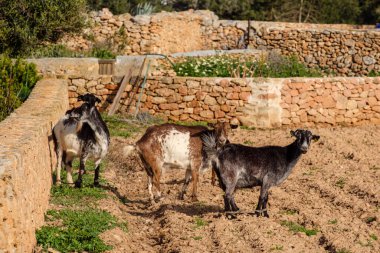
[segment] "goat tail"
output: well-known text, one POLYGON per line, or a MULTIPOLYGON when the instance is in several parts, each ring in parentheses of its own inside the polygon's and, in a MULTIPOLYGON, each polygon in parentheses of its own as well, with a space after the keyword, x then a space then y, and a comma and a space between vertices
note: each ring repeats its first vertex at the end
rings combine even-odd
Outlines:
POLYGON ((201 139, 203 143, 203 150, 206 154, 209 159, 214 160, 215 157, 216 159, 217 147, 217 142, 216 137, 214 133, 206 133, 201 136, 201 139))
POLYGON ((125 147, 124 145, 123 152, 126 157, 130 156, 133 152, 137 151, 136 146, 137 145, 126 145, 125 147))

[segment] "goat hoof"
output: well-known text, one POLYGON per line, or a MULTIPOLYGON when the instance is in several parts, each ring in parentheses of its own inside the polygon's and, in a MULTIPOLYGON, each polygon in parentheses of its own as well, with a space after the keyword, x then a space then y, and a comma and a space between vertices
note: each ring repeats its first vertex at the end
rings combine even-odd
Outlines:
POLYGON ((100 183, 97 181, 94 182, 94 187, 100 187, 100 183))
POLYGON ((192 196, 191 199, 192 202, 198 202, 198 200, 197 196, 192 196))
POLYGON ((75 184, 76 189, 77 188, 81 188, 82 186, 82 182, 76 181, 75 184))

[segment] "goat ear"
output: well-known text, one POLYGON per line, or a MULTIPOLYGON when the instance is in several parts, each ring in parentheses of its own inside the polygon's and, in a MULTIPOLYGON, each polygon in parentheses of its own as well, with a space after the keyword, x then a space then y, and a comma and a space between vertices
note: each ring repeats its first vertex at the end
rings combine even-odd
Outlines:
POLYGON ((102 101, 100 99, 96 97, 96 102, 99 103, 102 101))
POLYGON ((314 141, 318 141, 320 138, 320 136, 318 135, 312 135, 312 140, 314 141))
POLYGON ((79 101, 83 101, 83 95, 79 95, 77 99, 79 101))
POLYGON ((295 131, 291 130, 290 132, 291 136, 298 137, 295 135, 295 131))
POLYGON ((231 125, 231 129, 235 129, 239 127, 239 125, 235 124, 231 124, 230 127, 231 125))

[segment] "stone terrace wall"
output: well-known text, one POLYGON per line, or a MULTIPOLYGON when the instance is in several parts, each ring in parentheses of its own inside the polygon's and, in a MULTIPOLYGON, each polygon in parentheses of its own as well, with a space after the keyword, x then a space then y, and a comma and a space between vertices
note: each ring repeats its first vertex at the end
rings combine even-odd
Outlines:
POLYGON ((36 242, 35 229, 41 226, 44 221, 44 214, 48 206, 52 174, 52 157, 55 157, 51 139, 51 128, 65 111, 68 105, 67 80, 45 79, 38 82, 26 102, 6 119, 0 123, 0 219, 0 252, 32 252, 36 242))
MULTIPOLYGON (((140 111, 172 120, 198 120, 213 121, 220 119, 249 126, 264 127, 297 126, 297 125, 308 126, 323 124, 334 125, 338 124, 355 125, 367 123, 380 124, 380 78, 359 78, 355 77, 339 78, 251 78, 245 79, 223 78, 160 77, 150 77, 141 98, 140 111)), ((119 86, 120 78, 107 76, 89 80, 82 78, 70 78, 69 84, 71 106, 75 105, 77 94, 92 92, 102 97, 103 101, 102 108, 106 109, 116 93, 119 86)), ((120 105, 120 113, 134 113, 138 94, 130 102, 129 97, 134 86, 128 84, 120 105)))
MULTIPOLYGON (((235 49, 244 47, 244 34, 247 34, 248 28, 247 21, 218 20, 216 15, 208 11, 192 11, 154 14, 150 16, 132 16, 128 14, 114 16, 105 8, 104 10, 99 12, 92 12, 90 16, 93 23, 92 28, 86 30, 84 36, 67 37, 60 42, 71 48, 79 50, 87 50, 97 43, 109 43, 114 50, 126 54, 162 53, 166 54, 196 50, 219 49, 235 49)), ((250 47, 258 49, 278 50, 283 54, 295 54, 308 65, 312 67, 316 66, 327 67, 342 75, 349 76, 359 76, 368 74, 371 70, 380 71, 380 31, 367 26, 286 23, 272 22, 252 21, 250 33, 250 47)))

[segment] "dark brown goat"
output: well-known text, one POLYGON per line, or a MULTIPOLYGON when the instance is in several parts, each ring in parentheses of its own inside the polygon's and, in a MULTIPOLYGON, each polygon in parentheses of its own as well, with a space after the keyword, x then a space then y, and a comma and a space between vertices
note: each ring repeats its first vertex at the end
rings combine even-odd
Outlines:
POLYGON ((148 177, 148 189, 151 201, 155 201, 152 189, 153 184, 156 188, 158 197, 161 197, 160 182, 161 174, 164 169, 175 168, 186 169, 185 181, 179 195, 179 199, 183 199, 190 180, 193 179, 192 200, 197 200, 197 184, 200 169, 208 168, 210 164, 202 149, 202 145, 201 135, 207 133, 217 136, 219 142, 223 144, 228 141, 228 135, 231 129, 235 127, 227 123, 219 122, 213 125, 214 129, 210 131, 207 127, 201 126, 185 126, 173 124, 168 124, 156 125, 148 128, 143 136, 136 143, 133 147, 129 146, 125 148, 128 154, 132 149, 136 149, 146 170, 148 177))
POLYGON ((287 146, 283 147, 278 146, 252 147, 236 144, 227 144, 219 149, 215 136, 207 135, 201 136, 204 143, 204 149, 212 163, 212 167, 218 177, 220 186, 225 192, 224 200, 225 206, 225 211, 239 211, 233 196, 236 188, 251 188, 257 186, 261 186, 259 201, 255 211, 258 216, 262 215, 269 218, 266 208, 268 199, 268 192, 270 187, 278 185, 284 181, 289 175, 299 159, 301 155, 306 153, 310 146, 311 140, 318 140, 319 136, 313 134, 307 130, 290 131, 292 136, 296 137, 295 141, 287 146))

